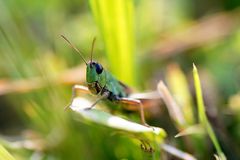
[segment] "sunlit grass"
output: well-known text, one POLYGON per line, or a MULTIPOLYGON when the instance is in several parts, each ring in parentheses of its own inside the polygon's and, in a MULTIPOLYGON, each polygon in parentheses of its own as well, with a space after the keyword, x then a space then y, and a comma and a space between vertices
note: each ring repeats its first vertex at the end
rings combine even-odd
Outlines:
POLYGON ((15 160, 15 158, 3 147, 0 143, 0 160, 15 160))
POLYGON ((109 61, 109 65, 112 72, 118 78, 124 82, 130 85, 135 85, 135 74, 134 70, 135 65, 134 54, 134 45, 135 41, 134 36, 134 0, 118 0, 114 1, 108 0, 89 0, 93 15, 101 33, 105 45, 107 57, 109 61))
POLYGON ((198 116, 200 123, 206 130, 216 150, 218 155, 221 159, 222 160, 226 160, 226 158, 221 148, 214 132, 206 115, 206 113, 203 98, 202 93, 200 80, 196 66, 193 63, 193 73, 195 88, 197 102, 198 112, 198 116))

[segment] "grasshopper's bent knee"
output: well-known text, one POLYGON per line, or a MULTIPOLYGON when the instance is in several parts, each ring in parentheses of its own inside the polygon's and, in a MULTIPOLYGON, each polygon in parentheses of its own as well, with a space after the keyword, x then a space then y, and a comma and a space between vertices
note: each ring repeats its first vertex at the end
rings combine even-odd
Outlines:
POLYGON ((120 102, 131 105, 135 105, 139 106, 140 117, 141 119, 141 123, 146 126, 149 126, 146 122, 145 120, 144 109, 142 104, 140 100, 129 98, 120 98, 120 102))
POLYGON ((70 103, 63 109, 66 110, 70 107, 71 103, 72 105, 73 100, 76 96, 76 91, 79 91, 83 93, 88 93, 89 95, 90 92, 88 88, 88 87, 80 85, 74 85, 72 88, 72 95, 70 103))
POLYGON ((83 93, 87 93, 87 94, 91 92, 89 91, 88 87, 80 85, 74 85, 72 88, 72 96, 71 100, 73 100, 76 96, 76 91, 79 91, 83 93))

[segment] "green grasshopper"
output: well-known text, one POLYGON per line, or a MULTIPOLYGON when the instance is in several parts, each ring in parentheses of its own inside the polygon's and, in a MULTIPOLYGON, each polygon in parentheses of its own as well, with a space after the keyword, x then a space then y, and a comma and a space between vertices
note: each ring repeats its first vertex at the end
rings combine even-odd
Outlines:
MULTIPOLYGON (((75 85, 73 86, 72 95, 72 101, 76 94, 76 90, 78 90, 85 93, 91 93, 99 96, 99 98, 89 107, 85 109, 90 109, 94 107, 99 101, 104 100, 108 100, 112 102, 123 104, 134 105, 139 106, 140 116, 142 125, 149 126, 145 121, 144 110, 142 103, 139 99, 131 98, 129 96, 131 92, 130 88, 126 85, 118 80, 109 72, 103 68, 101 64, 92 60, 93 50, 96 39, 96 38, 93 39, 91 51, 91 57, 89 62, 86 61, 82 54, 65 36, 61 35, 61 36, 70 46, 72 48, 79 54, 86 65, 86 79, 88 87, 83 86, 79 85, 75 85)), ((151 97, 152 99, 152 96, 148 96, 151 97)), ((150 95, 152 95, 151 92, 150 95)))

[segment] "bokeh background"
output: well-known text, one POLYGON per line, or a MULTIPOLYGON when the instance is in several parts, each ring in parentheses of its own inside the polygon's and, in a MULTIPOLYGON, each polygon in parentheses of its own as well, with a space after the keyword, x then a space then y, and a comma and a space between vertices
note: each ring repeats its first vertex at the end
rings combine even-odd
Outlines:
MULTIPOLYGON (((118 78, 139 92, 156 89, 159 81, 164 80, 178 105, 186 107, 183 111, 188 126, 198 123, 191 64, 195 63, 198 68, 202 86, 207 115, 223 151, 228 159, 240 159, 240 39, 240 0, 218 0, 207 1, 175 0, 171 1, 161 0, 125 0, 114 1, 108 0, 102 1, 64 0, 60 1, 56 0, 0 0, 0 143, 16 159, 48 160, 69 159, 152 159, 151 155, 142 151, 137 142, 126 136, 114 134, 112 129, 99 125, 77 120, 77 116, 70 111, 64 112, 64 108, 69 102, 71 98, 71 87, 75 84, 85 85, 85 66, 79 55, 75 54, 59 35, 64 34, 82 51, 86 60, 90 58, 91 45, 93 37, 97 37, 93 57, 118 78), (98 7, 94 7, 95 3, 100 3, 98 7)), ((146 108, 148 124, 163 128, 167 133, 166 142, 181 150, 190 153, 198 159, 213 159, 215 151, 214 147, 207 134, 197 134, 179 138, 173 138, 183 127, 174 121, 164 103, 146 108)), ((127 113, 121 113, 134 121, 139 120, 137 112, 127 113)), ((163 152, 160 159, 176 159, 171 155, 163 152)), ((94 96, 82 95, 94 101, 94 96)))

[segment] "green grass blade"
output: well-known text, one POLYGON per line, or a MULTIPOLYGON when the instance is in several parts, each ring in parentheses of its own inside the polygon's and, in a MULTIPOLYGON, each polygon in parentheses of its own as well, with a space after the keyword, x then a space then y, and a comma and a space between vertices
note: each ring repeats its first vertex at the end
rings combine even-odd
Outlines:
POLYGON ((106 50, 106 52, 109 62, 111 71, 121 80, 131 85, 135 85, 134 74, 134 32, 133 28, 134 24, 133 16, 134 10, 133 0, 118 0, 114 1, 110 0, 89 0, 90 5, 96 22, 103 38, 106 50))
POLYGON ((0 160, 15 160, 15 159, 1 144, 0 147, 0 160))
POLYGON ((92 108, 94 109, 88 110, 85 109, 92 104, 91 103, 91 102, 83 98, 74 98, 72 103, 70 107, 71 109, 81 115, 81 117, 92 122, 93 122, 118 130, 124 131, 130 133, 144 133, 145 135, 149 133, 152 134, 156 134, 154 135, 160 136, 160 140, 159 138, 158 142, 162 142, 164 138, 166 135, 165 131, 161 128, 155 127, 149 127, 133 122, 129 121, 119 117, 112 115, 111 114, 98 109, 92 108))
POLYGON ((142 142, 143 141, 151 145, 155 151, 151 155, 153 159, 159 159, 160 153, 160 148, 159 146, 163 143, 166 136, 166 132, 161 128, 157 127, 153 127, 153 126, 149 127, 127 120, 117 116, 112 115, 99 109, 98 108, 97 110, 98 106, 90 110, 86 110, 92 103, 89 101, 83 98, 75 98, 72 103, 70 107, 71 109, 80 115, 81 118, 90 122, 98 124, 112 129, 114 133, 119 133, 124 135, 128 135, 130 139, 131 138, 137 139, 142 142))
POLYGON ((221 159, 222 160, 226 160, 226 158, 220 146, 213 130, 209 122, 205 112, 205 107, 204 105, 202 93, 200 80, 196 66, 193 63, 193 74, 195 87, 196 93, 197 103, 198 111, 198 115, 200 123, 201 123, 206 130, 218 154, 221 159))

